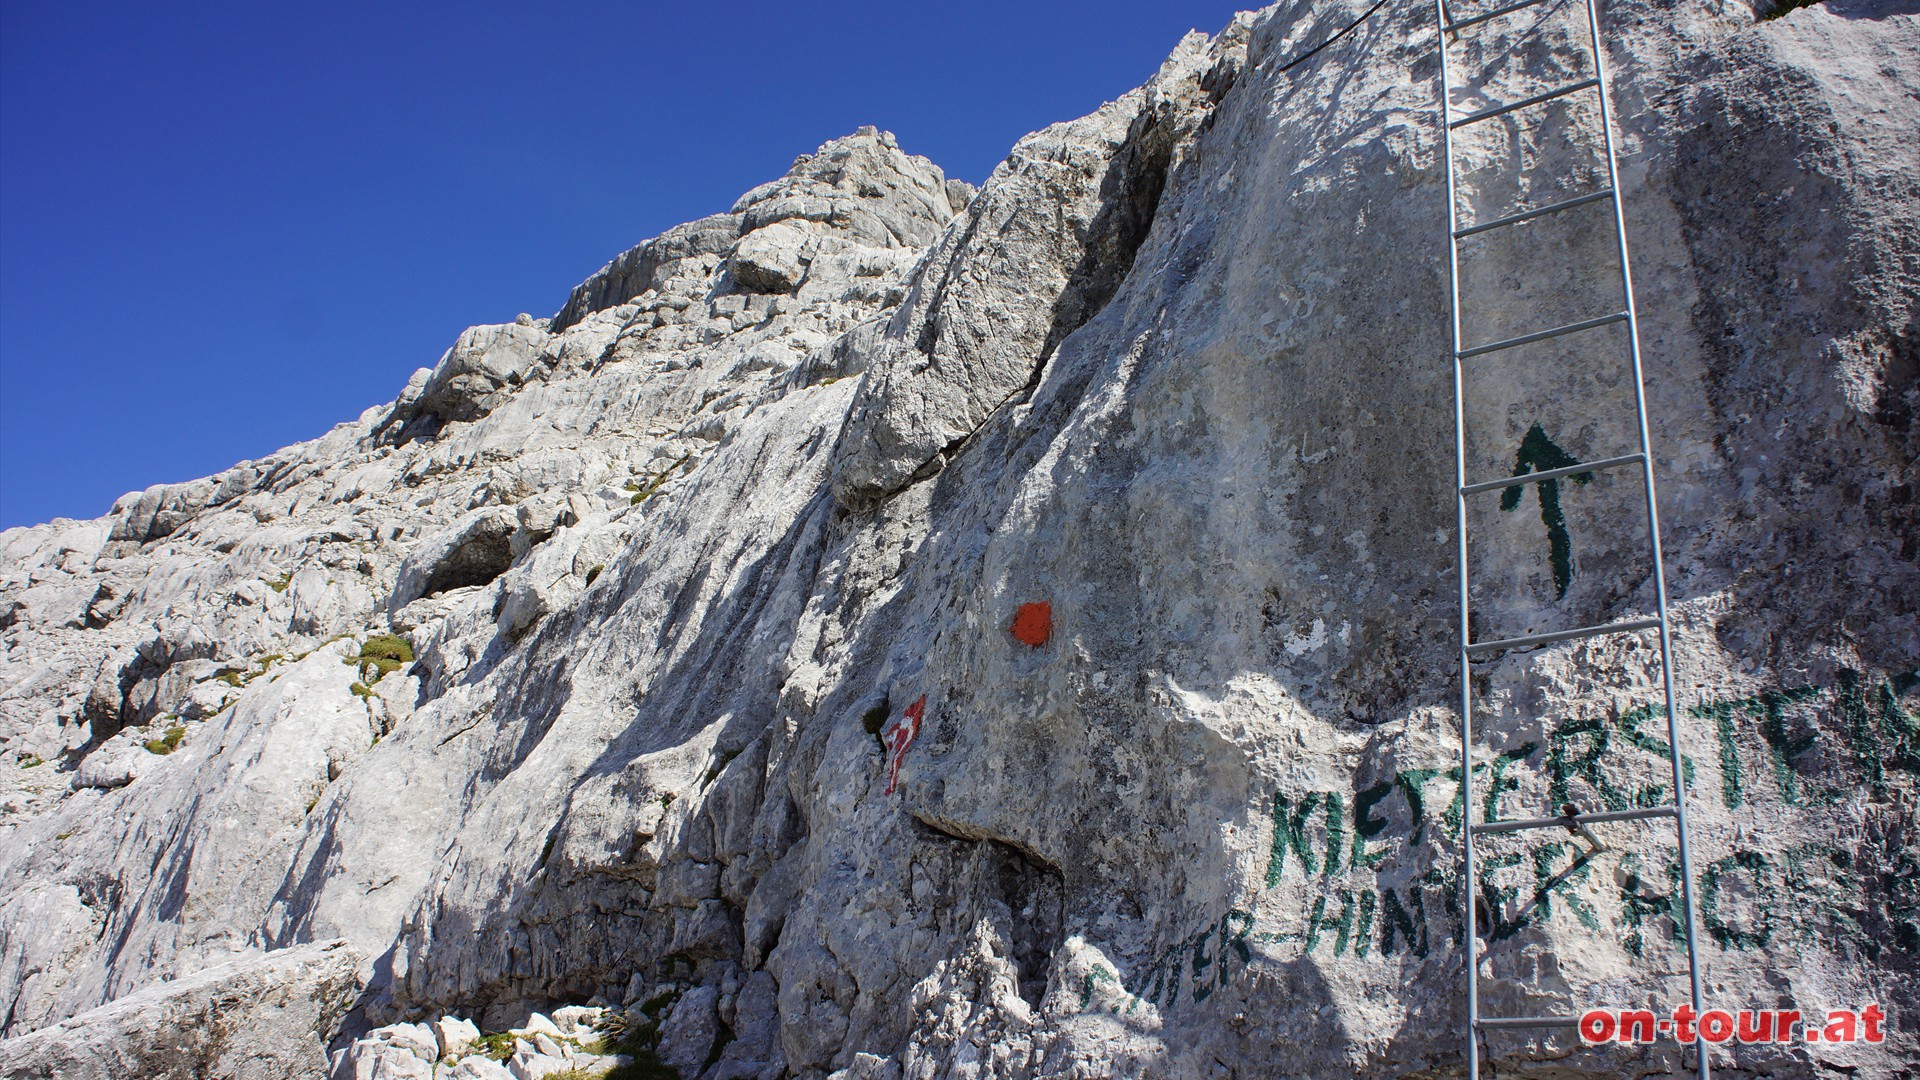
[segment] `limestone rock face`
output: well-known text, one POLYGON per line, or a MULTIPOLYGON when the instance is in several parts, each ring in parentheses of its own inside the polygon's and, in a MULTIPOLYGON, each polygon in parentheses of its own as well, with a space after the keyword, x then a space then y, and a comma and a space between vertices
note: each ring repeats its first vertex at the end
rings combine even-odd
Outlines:
MULTIPOLYGON (((1458 1062, 1469 932, 1457 878, 1462 820, 1656 804, 1673 794, 1645 636, 1557 644, 1476 664, 1476 799, 1460 798, 1450 350, 1432 10, 1388 4, 1309 57, 1372 5, 1286 2, 1185 40, 1142 89, 1022 140, 977 192, 870 128, 826 144, 728 210, 635 246, 574 290, 555 318, 473 328, 396 396, 322 437, 206 479, 127 495, 104 518, 0 533, 0 1060, 44 1062, 82 1020, 251 964, 324 973, 314 942, 350 942, 364 989, 270 1051, 288 1075, 437 1075, 521 1077, 592 1066, 594 1032, 697 1078, 1442 1076, 1458 1062)), ((1834 0, 1760 20, 1744 7, 1622 0, 1604 11, 1672 596, 1704 965, 1715 1006, 1919 1010, 1920 591, 1914 298, 1920 295, 1920 22, 1898 3, 1834 0)), ((1554 832, 1487 842, 1481 998, 1495 1016, 1678 1005, 1677 866, 1664 828, 1616 825, 1597 854, 1554 832)), ((1637 617, 1653 606, 1634 474, 1619 469, 1469 504, 1476 637, 1637 617)), ((1469 478, 1502 478, 1547 453, 1589 462, 1633 449, 1617 327, 1478 358, 1466 368, 1469 478)), ((1606 311, 1619 301, 1604 203, 1463 241, 1464 335, 1482 342, 1606 311)), ((1577 196, 1596 187, 1591 95, 1456 133, 1464 223, 1577 196)), ((1460 35, 1456 106, 1489 108, 1586 77, 1579 8, 1546 4, 1460 35)), ((1735 1075, 1894 1075, 1920 1048, 1897 1018, 1884 1042, 1721 1046, 1735 1075)), ((1675 1045, 1583 1049, 1554 1030, 1491 1037, 1501 1076, 1619 1076, 1671 1066, 1675 1045)))
POLYGON ((962 182, 950 182, 931 161, 901 153, 892 135, 869 127, 798 158, 785 178, 762 185, 740 197, 729 213, 680 226, 621 255, 576 289, 552 323, 555 332, 567 330, 591 314, 654 291, 683 300, 664 306, 681 313, 701 276, 723 260, 732 287, 751 293, 793 293, 820 261, 819 285, 844 286, 850 277, 886 278, 905 265, 884 252, 914 255, 935 240, 971 190, 962 182), (665 288, 678 280, 686 290, 665 288))
POLYGON ((513 536, 520 523, 513 507, 490 507, 469 514, 418 545, 401 566, 388 607, 393 613, 415 600, 453 590, 485 586, 510 568, 514 559, 513 536))
POLYGON ((1021 140, 936 249, 918 266, 908 300, 871 349, 873 365, 849 416, 835 478, 836 495, 858 506, 892 493, 1031 383, 1054 348, 1113 297, 1150 225, 1172 161, 1210 109, 1212 91, 1224 90, 1244 45, 1244 28, 1236 24, 1216 44, 1197 33, 1183 41, 1152 81, 1087 117, 1048 128, 1021 140))
POLYGON ((341 941, 305 945, 254 959, 237 960, 205 969, 169 983, 157 984, 33 1033, 0 1041, 0 1074, 20 1080, 121 1080, 130 1076, 162 1080, 262 1080, 325 1075, 325 1043, 361 990, 357 972, 365 959, 341 941))
POLYGON ((549 336, 541 326, 514 324, 479 326, 465 331, 439 362, 422 388, 414 407, 420 412, 445 420, 471 421, 488 412, 497 399, 494 395, 504 386, 518 382, 530 372, 549 336))

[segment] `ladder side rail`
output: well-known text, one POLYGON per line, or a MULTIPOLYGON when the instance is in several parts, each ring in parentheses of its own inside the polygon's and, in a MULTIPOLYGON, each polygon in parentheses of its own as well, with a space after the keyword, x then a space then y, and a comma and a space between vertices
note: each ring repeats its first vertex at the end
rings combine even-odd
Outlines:
POLYGON ((1463 808, 1461 828, 1462 877, 1467 1004, 1465 1028, 1466 1080, 1478 1080, 1478 920, 1476 902, 1472 783, 1472 694, 1470 677, 1468 564, 1465 424, 1459 279, 1459 253, 1457 196, 1452 153, 1451 81, 1447 53, 1448 0, 1434 0, 1437 50, 1440 70, 1441 156, 1446 178, 1446 226, 1455 438, 1456 559, 1459 610, 1458 625, 1460 688, 1460 761, 1463 808))
MULTIPOLYGON (((1612 113, 1596 0, 1585 0, 1599 96, 1600 118, 1626 310, 1651 557, 1656 596, 1664 698, 1666 708, 1682 898, 1682 912, 1688 956, 1691 1005, 1697 1017, 1703 1009, 1687 813, 1687 796, 1677 714, 1670 621, 1658 517, 1654 469, 1648 423, 1643 366, 1622 197, 1618 177, 1612 113)), ((1710 1065, 1704 1036, 1696 1030, 1695 1047, 1699 1080, 1710 1080, 1710 1065)))

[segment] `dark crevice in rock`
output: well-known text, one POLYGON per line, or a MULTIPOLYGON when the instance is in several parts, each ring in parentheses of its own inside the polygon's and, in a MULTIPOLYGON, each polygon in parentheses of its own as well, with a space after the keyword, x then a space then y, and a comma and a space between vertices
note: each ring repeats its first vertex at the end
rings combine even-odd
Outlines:
POLYGON ((1096 316, 1116 295, 1150 231, 1166 182, 1180 127, 1148 109, 1135 118, 1126 142, 1108 169, 1101 186, 1102 209, 1091 224, 1083 254, 1054 305, 1051 324, 1033 369, 1035 381, 1063 339, 1096 316))
POLYGON ((1888 391, 1881 394, 1873 418, 1886 427, 1890 434, 1905 445, 1910 459, 1920 457, 1920 429, 1916 428, 1916 417, 1920 415, 1920 327, 1910 323, 1904 334, 1884 333, 1879 335, 1878 350, 1885 358, 1880 382, 1888 391))
POLYGON ((915 349, 926 356, 932 356, 938 344, 941 326, 940 314, 945 306, 947 292, 954 276, 959 270, 972 248, 972 242, 980 227, 980 215, 970 215, 966 222, 961 235, 947 248, 948 258, 934 286, 934 292, 927 305, 928 315, 915 342, 915 349))
POLYGON ((154 692, 171 663, 136 651, 113 672, 111 685, 104 679, 99 680, 82 707, 82 718, 89 730, 86 742, 65 752, 64 759, 69 765, 75 765, 88 754, 126 728, 143 724, 159 713, 154 692))
POLYGON ((968 892, 1005 906, 1008 916, 1005 928, 1021 996, 1037 1008, 1045 995, 1052 960, 1063 939, 1065 919, 1065 887, 1063 874, 1039 855, 1010 840, 985 835, 970 835, 954 822, 937 823, 915 814, 917 824, 946 841, 975 845, 977 857, 972 869, 978 887, 968 892))
POLYGON ((423 596, 431 596, 451 590, 488 584, 511 567, 513 559, 509 534, 497 531, 480 531, 469 540, 454 550, 434 568, 424 587, 423 596))
POLYGON ((102 583, 96 589, 94 596, 87 606, 83 619, 84 628, 93 630, 102 629, 111 624, 117 616, 124 599, 111 583, 102 583))
POLYGON ((995 895, 1006 904, 1011 915, 1012 957, 1018 972, 1020 994, 1036 1008, 1044 997, 1053 956, 1061 943, 1064 920, 1064 883, 1059 871, 1028 858, 1018 847, 991 840, 985 841, 995 895))
POLYGON ((373 431, 372 438, 376 445, 404 446, 416 440, 434 441, 448 421, 431 413, 416 413, 411 402, 395 407, 373 431))
MULTIPOLYGON (((877 506, 910 487, 939 474, 981 428, 1009 404, 1027 399, 1038 386, 1051 359, 1064 339, 1097 316, 1117 294, 1151 230, 1170 171, 1174 149, 1191 131, 1149 109, 1137 116, 1122 149, 1115 155, 1101 183, 1102 209, 1090 225, 1085 249, 1052 308, 1050 325, 1025 383, 1002 399, 980 424, 949 441, 899 486, 863 503, 861 509, 877 506)), ((914 347, 930 358, 939 340, 942 295, 968 246, 964 241, 953 246, 955 262, 940 278, 935 297, 914 347)))

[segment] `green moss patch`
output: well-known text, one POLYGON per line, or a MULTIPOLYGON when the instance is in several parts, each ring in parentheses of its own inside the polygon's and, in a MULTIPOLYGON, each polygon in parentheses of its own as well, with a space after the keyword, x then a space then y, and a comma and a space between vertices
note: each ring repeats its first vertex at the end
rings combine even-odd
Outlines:
POLYGON ((634 492, 630 500, 630 505, 638 505, 646 501, 657 493, 674 471, 683 467, 691 468, 691 454, 686 454, 660 471, 643 488, 630 482, 627 489, 634 492))
POLYGON ((479 1053, 496 1061, 504 1062, 512 1056, 514 1050, 515 1038, 511 1033, 496 1033, 484 1035, 468 1049, 470 1053, 479 1053))
POLYGON ((178 748, 186 732, 185 727, 177 724, 168 728, 163 736, 148 740, 143 744, 146 750, 154 754, 164 756, 172 753, 178 748))
POLYGON ((736 748, 727 750, 721 753, 706 774, 705 783, 712 784, 731 761, 738 757, 742 751, 736 748))
POLYGON ((597 1054, 622 1054, 629 1059, 604 1074, 605 1080, 681 1080, 679 1072, 661 1061, 656 1053, 661 1037, 660 1026, 664 1014, 680 997, 679 990, 667 990, 655 995, 640 1007, 645 1020, 630 1022, 618 1014, 610 1015, 601 1030, 603 1035, 588 1049, 597 1054))
POLYGON ((403 638, 393 635, 375 635, 365 640, 356 656, 349 658, 346 662, 361 668, 363 681, 367 683, 377 682, 381 678, 390 673, 414 662, 415 656, 409 643, 403 638))

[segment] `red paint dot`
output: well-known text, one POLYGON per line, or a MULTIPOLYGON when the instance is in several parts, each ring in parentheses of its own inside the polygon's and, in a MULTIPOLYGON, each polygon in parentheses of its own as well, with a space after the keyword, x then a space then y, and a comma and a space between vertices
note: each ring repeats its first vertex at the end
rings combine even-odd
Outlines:
POLYGON ((1012 635, 1023 643, 1036 648, 1045 646, 1050 639, 1052 628, 1051 603, 1043 601, 1023 604, 1019 607, 1010 628, 1012 635))

